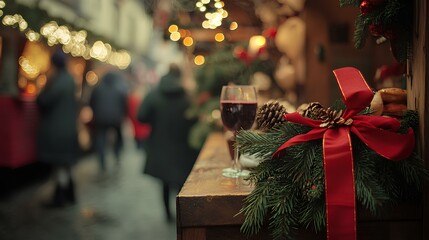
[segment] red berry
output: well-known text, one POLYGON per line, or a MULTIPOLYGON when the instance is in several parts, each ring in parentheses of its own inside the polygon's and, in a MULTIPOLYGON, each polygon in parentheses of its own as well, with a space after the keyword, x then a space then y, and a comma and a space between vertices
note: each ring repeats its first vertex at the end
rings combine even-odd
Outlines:
POLYGON ((365 0, 361 2, 360 6, 360 10, 362 14, 366 14, 370 12, 374 9, 374 5, 367 0, 365 0))
POLYGON ((382 36, 383 34, 383 30, 381 25, 377 24, 370 24, 368 28, 368 29, 371 34, 371 35, 376 36, 382 36))

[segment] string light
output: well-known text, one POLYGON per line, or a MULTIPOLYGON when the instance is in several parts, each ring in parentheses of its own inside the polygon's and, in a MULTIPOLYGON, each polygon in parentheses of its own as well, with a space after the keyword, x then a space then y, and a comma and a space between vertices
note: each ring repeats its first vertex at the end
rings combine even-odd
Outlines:
POLYGON ((171 33, 179 31, 178 30, 178 26, 173 24, 169 26, 168 31, 171 33))
POLYGON ((193 45, 193 41, 192 37, 185 37, 183 40, 183 44, 188 47, 193 45))
POLYGON ((232 30, 236 30, 238 27, 238 23, 234 21, 232 22, 231 23, 229 29, 232 30))
POLYGON ((205 59, 204 56, 200 55, 197 55, 196 57, 195 55, 194 62, 196 65, 203 65, 205 63, 205 59))
POLYGON ((170 38, 172 41, 176 41, 180 40, 181 36, 179 32, 173 32, 172 34, 171 32, 170 38))
POLYGON ((217 42, 221 42, 225 40, 225 37, 223 33, 216 33, 215 35, 215 39, 217 42))
POLYGON ((94 71, 88 71, 86 74, 85 78, 87 83, 88 83, 89 86, 93 86, 93 85, 97 84, 97 83, 99 79, 97 75, 94 71))
MULTIPOLYGON (((3 9, 6 5, 5 0, 0 0, 0 17, 2 17, 2 24, 5 26, 18 27, 20 31, 25 33, 26 38, 31 42, 40 40, 42 35, 46 39, 49 46, 53 46, 58 44, 62 45, 62 48, 65 53, 69 53, 74 57, 82 57, 87 60, 92 58, 109 63, 123 69, 127 68, 131 62, 131 56, 127 51, 123 50, 116 51, 110 44, 97 41, 91 46, 87 40, 87 33, 85 30, 73 31, 65 25, 59 26, 57 22, 51 21, 43 25, 38 32, 28 27, 28 23, 20 14, 8 15, 3 15, 3 9)), ((26 70, 31 72, 29 66, 25 66, 26 70)))
POLYGON ((25 34, 28 40, 32 42, 37 41, 41 40, 40 39, 41 34, 40 36, 40 34, 32 30, 30 30, 25 33, 25 34))
POLYGON ((196 8, 201 12, 205 12, 205 20, 202 23, 203 28, 208 29, 215 29, 220 26, 222 25, 222 21, 223 19, 228 17, 228 13, 224 8, 224 2, 219 0, 215 0, 213 4, 209 4, 212 2, 209 0, 202 0, 196 3, 196 8), (207 9, 213 9, 212 11, 208 12, 207 11, 206 13, 207 9))

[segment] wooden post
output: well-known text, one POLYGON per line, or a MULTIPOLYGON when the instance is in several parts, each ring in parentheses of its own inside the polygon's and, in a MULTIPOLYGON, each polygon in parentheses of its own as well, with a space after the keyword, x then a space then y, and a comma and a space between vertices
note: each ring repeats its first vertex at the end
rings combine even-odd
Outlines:
MULTIPOLYGON (((414 0, 414 12, 415 16, 414 21, 413 44, 413 57, 409 60, 407 69, 408 69, 407 85, 408 99, 408 108, 417 110, 419 113, 420 121, 420 130, 418 134, 419 144, 418 148, 427 168, 429 169, 429 129, 425 123, 429 120, 429 105, 427 101, 429 100, 429 88, 428 84, 429 78, 427 73, 428 65, 428 33, 427 28, 429 27, 428 20, 428 5, 426 0, 414 0)), ((422 239, 429 239, 429 206, 428 202, 429 198, 429 186, 427 185, 424 192, 423 207, 422 239)))

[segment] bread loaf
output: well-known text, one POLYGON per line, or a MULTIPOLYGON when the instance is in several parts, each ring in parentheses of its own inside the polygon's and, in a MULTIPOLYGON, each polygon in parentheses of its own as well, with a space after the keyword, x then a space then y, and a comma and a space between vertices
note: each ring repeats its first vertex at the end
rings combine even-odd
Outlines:
POLYGON ((406 90, 398 88, 385 88, 378 91, 380 93, 384 103, 386 104, 390 103, 407 104, 407 94, 406 90))
POLYGON ((407 110, 407 105, 398 103, 387 103, 389 104, 384 104, 383 111, 383 115, 399 116, 403 116, 404 114, 407 110))

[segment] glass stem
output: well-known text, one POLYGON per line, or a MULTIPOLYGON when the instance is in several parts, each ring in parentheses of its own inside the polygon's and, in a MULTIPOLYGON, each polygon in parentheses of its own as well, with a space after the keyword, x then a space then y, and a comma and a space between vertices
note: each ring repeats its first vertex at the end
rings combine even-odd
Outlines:
MULTIPOLYGON (((236 141, 236 140, 235 138, 234 145, 235 143, 234 148, 234 157, 232 169, 233 169, 238 172, 240 172, 241 168, 240 170, 239 163, 239 150, 238 145, 236 141)), ((236 137, 235 135, 234 138, 236 137)))

